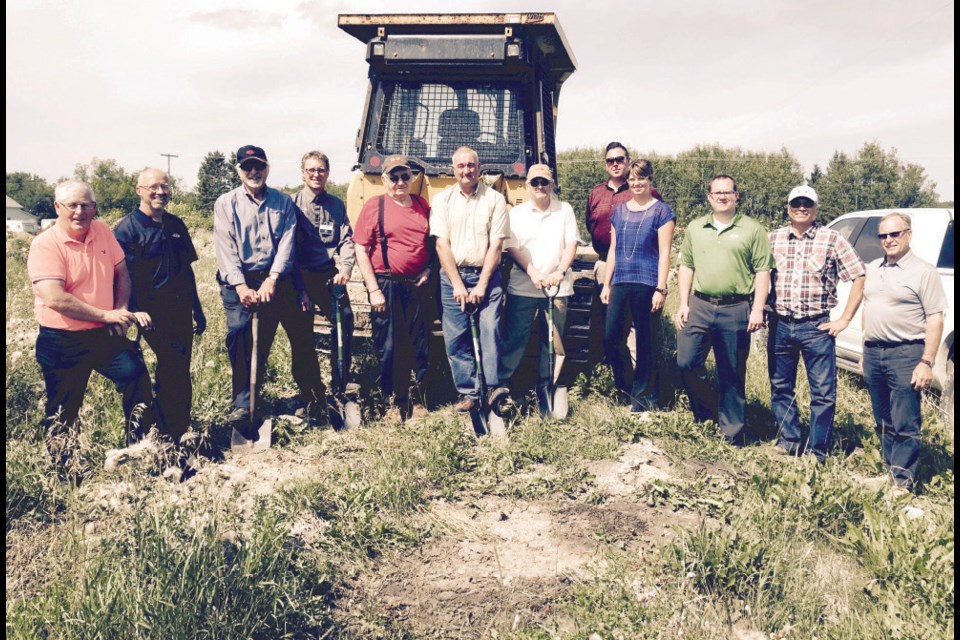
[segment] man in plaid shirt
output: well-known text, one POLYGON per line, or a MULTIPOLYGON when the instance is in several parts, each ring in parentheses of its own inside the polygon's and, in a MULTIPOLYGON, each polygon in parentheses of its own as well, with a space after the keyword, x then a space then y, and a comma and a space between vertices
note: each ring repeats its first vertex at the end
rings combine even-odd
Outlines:
POLYGON ((784 455, 798 455, 803 451, 814 454, 822 463, 830 447, 834 421, 836 394, 836 369, 835 336, 846 328, 860 305, 863 296, 865 268, 849 242, 837 232, 816 223, 818 196, 810 186, 797 186, 789 193, 787 213, 791 224, 769 233, 775 263, 769 305, 773 312, 769 317, 768 364, 771 383, 771 407, 779 429, 777 451, 784 455), (811 398, 809 435, 806 444, 802 443, 795 387, 799 358, 802 354, 807 373, 811 398), (841 316, 831 321, 830 312, 838 303, 836 287, 838 280, 853 281, 851 293, 841 316))

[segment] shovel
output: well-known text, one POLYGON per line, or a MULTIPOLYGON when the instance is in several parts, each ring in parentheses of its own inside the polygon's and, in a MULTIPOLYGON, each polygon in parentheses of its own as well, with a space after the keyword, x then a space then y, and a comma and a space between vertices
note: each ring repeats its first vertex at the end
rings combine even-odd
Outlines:
POLYGON ((257 376, 258 368, 259 320, 258 313, 255 309, 252 314, 251 326, 252 330, 252 347, 250 381, 250 414, 249 418, 250 432, 245 434, 241 433, 234 428, 232 432, 231 443, 231 450, 241 452, 261 451, 269 448, 271 444, 272 419, 266 419, 255 430, 256 420, 257 376))
POLYGON ((470 324, 477 375, 477 380, 479 395, 479 406, 470 411, 471 419, 476 436, 489 435, 501 437, 506 436, 506 428, 502 417, 490 408, 488 398, 486 383, 482 364, 479 334, 479 322, 480 306, 474 303, 467 303, 464 308, 470 319, 470 324))
POLYGON ((347 430, 360 426, 362 421, 360 409, 354 399, 355 393, 348 393, 347 377, 348 373, 345 362, 343 330, 341 315, 341 302, 347 295, 346 287, 339 285, 335 285, 331 280, 329 287, 333 304, 337 354, 336 363, 336 378, 332 381, 334 388, 333 400, 329 410, 330 421, 336 430, 347 430))
POLYGON ((548 302, 547 309, 548 355, 551 380, 548 384, 543 398, 538 399, 541 411, 544 416, 562 420, 567 417, 569 411, 567 386, 556 386, 565 357, 565 352, 559 332, 555 327, 553 320, 554 303, 560 289, 559 284, 549 287, 544 287, 542 291, 548 302))

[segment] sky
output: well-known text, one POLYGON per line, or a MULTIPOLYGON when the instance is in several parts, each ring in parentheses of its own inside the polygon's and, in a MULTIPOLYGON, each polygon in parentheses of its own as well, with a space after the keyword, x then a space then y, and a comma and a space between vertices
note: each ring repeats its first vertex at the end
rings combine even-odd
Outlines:
MULTIPOLYGON (((579 66, 560 93, 557 148, 598 147, 617 139, 641 153, 671 154, 712 142, 757 151, 791 150, 808 173, 815 164, 825 167, 836 150, 852 154, 869 141, 897 151, 901 161, 923 165, 943 200, 954 199, 954 4, 949 0, 727 0, 634 0, 620 3, 420 0, 410 12, 556 12, 579 66)), ((365 46, 336 27, 338 13, 397 13, 401 4, 376 0, 168 0, 159 3, 134 0, 6 0, 6 170, 35 173, 50 181, 72 174, 76 164, 115 158, 127 170, 166 165, 169 153, 172 173, 187 189, 195 186, 200 162, 209 151, 220 150, 231 156, 244 143, 264 146, 271 163, 270 183, 279 186, 300 183, 299 160, 304 151, 320 147, 331 157, 331 180, 345 183, 356 159, 355 140, 366 96, 365 46)))

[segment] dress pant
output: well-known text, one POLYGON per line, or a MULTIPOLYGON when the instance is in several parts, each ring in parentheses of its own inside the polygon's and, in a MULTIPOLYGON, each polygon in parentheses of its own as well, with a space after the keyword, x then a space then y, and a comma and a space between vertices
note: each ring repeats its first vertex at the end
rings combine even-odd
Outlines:
MULTIPOLYGON (((314 305, 331 324, 331 366, 333 387, 342 393, 349 379, 352 361, 352 339, 354 328, 354 317, 348 296, 342 296, 339 301, 340 307, 339 311, 343 333, 342 337, 344 365, 344 379, 340 380, 337 364, 337 333, 338 329, 335 321, 333 296, 330 289, 330 283, 337 272, 335 268, 316 272, 301 269, 301 275, 304 287, 314 305)), ((312 328, 315 313, 312 308, 309 314, 309 320, 312 328)))
MULTIPOLYGON (((526 351, 534 322, 539 322, 540 328, 538 375, 537 385, 541 387, 553 383, 553 376, 548 349, 548 341, 553 339, 547 327, 547 311, 549 302, 545 296, 535 297, 507 294, 503 314, 502 344, 498 376, 501 385, 510 380, 519 366, 526 351)), ((563 336, 568 306, 568 297, 554 298, 553 323, 559 335, 563 336)))
MULTIPOLYGON (((322 401, 325 391, 316 354, 313 332, 312 314, 301 310, 296 291, 288 278, 277 280, 274 297, 271 302, 256 308, 259 321, 257 382, 256 392, 258 396, 263 383, 267 360, 278 326, 282 325, 289 339, 292 354, 292 374, 300 392, 302 403, 322 401)), ((232 380, 233 408, 250 408, 250 373, 253 347, 252 316, 254 309, 244 308, 234 287, 221 283, 220 293, 226 314, 227 324, 226 344, 232 367, 232 380)), ((265 273, 246 273, 247 286, 256 289, 262 284, 265 273)))
POLYGON ((695 419, 701 421, 712 419, 716 414, 721 433, 729 442, 734 442, 743 429, 745 418, 745 387, 746 367, 750 343, 748 324, 751 304, 748 300, 724 305, 717 305, 691 295, 688 320, 677 336, 677 360, 695 419), (718 391, 713 391, 709 385, 705 363, 711 347, 715 354, 718 391))
MULTIPOLYGON (((106 327, 75 331, 41 327, 36 344, 36 356, 45 382, 46 394, 44 425, 48 435, 48 445, 71 427, 78 417, 91 372, 97 371, 109 379, 121 394, 129 441, 139 440, 154 423, 154 405, 148 372, 138 345, 123 336, 111 335, 106 327)), ((58 447, 59 451, 50 450, 57 463, 64 463, 71 453, 58 447)))
POLYGON ((425 401, 421 385, 427 373, 429 348, 426 319, 429 282, 420 287, 416 286, 413 279, 377 274, 377 282, 387 302, 383 312, 371 311, 371 320, 374 342, 380 357, 380 385, 383 396, 389 403, 391 398, 396 405, 406 405, 411 379, 418 387, 421 402, 425 401))
POLYGON ((153 322, 153 329, 145 332, 141 335, 156 355, 157 363, 154 376, 154 387, 158 428, 176 442, 189 428, 191 423, 192 381, 190 372, 193 341, 192 291, 189 296, 166 296, 152 300, 140 302, 139 308, 149 313, 153 322))

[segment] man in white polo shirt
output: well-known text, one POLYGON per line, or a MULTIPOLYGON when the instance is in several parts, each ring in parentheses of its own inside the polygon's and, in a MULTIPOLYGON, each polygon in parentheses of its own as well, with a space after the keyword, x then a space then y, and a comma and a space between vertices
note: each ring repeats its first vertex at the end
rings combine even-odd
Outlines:
POLYGON ((576 255, 578 236, 575 215, 570 205, 553 196, 554 183, 550 168, 543 164, 535 164, 528 169, 526 186, 530 199, 513 207, 509 214, 511 236, 505 241, 505 249, 514 262, 511 269, 504 312, 503 340, 499 370, 501 384, 509 380, 517 369, 525 351, 535 318, 539 315, 541 325, 540 336, 540 354, 537 385, 538 391, 553 382, 547 347, 551 336, 546 326, 547 299, 543 289, 559 286, 553 313, 554 324, 562 337, 568 299, 573 292, 571 265, 576 255))
POLYGON ((920 450, 921 412, 920 392, 932 382, 932 367, 940 341, 947 302, 942 282, 936 268, 913 254, 910 249, 911 219, 906 214, 895 212, 884 216, 879 223, 878 236, 886 256, 867 264, 863 316, 864 352, 863 361, 865 381, 870 393, 876 428, 881 439, 884 461, 893 483, 907 490, 913 490, 920 450))

